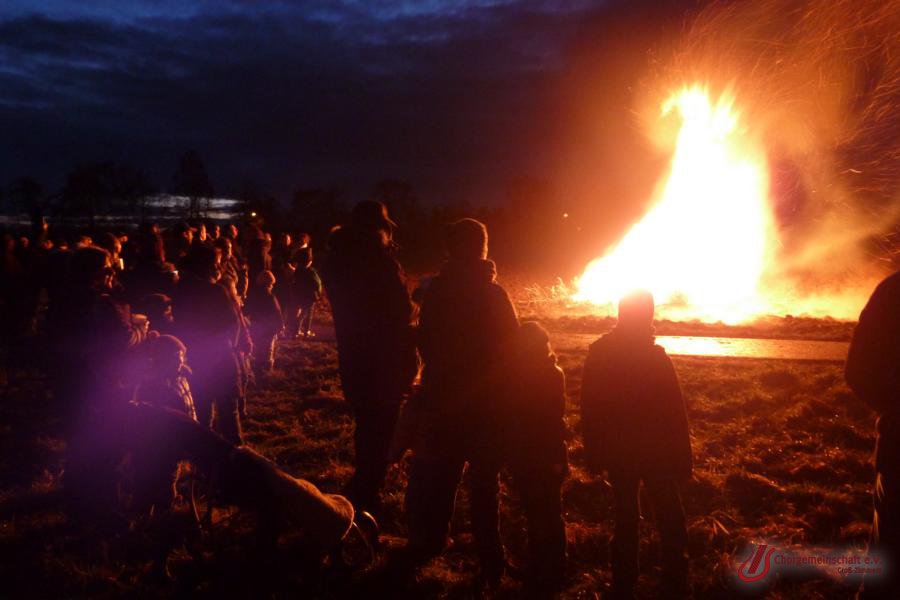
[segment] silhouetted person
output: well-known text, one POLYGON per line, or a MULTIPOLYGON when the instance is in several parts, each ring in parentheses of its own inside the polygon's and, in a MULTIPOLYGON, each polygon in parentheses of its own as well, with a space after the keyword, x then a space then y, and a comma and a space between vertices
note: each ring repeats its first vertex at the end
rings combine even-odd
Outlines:
POLYGON ((169 244, 166 250, 166 255, 168 255, 174 263, 180 267, 180 262, 187 254, 193 245, 195 230, 187 223, 178 223, 173 226, 169 232, 169 244))
POLYGON ((277 337, 283 326, 283 318, 279 302, 273 292, 276 281, 275 276, 269 271, 265 271, 259 274, 256 281, 249 291, 245 307, 245 312, 250 321, 250 334, 253 341, 253 366, 258 381, 263 375, 271 372, 274 367, 275 357, 275 349, 277 337))
POLYGON ((219 255, 219 270, 220 276, 218 284, 226 290, 239 320, 240 326, 234 353, 239 367, 238 406, 239 416, 243 419, 247 417, 247 409, 246 396, 249 385, 253 378, 251 359, 253 351, 253 345, 250 333, 249 323, 243 311, 244 301, 238 292, 232 269, 226 269, 221 261, 222 255, 219 244, 213 244, 219 255))
POLYGON ((380 507, 380 492, 388 465, 388 454, 401 400, 409 390, 418 366, 410 325, 413 318, 413 309, 400 265, 394 257, 391 242, 393 225, 383 204, 363 201, 354 208, 350 224, 334 229, 329 240, 330 249, 323 272, 326 289, 332 307, 339 359, 339 369, 344 396, 354 411, 355 472, 346 492, 356 508, 377 514, 380 507))
POLYGON ((174 333, 174 316, 171 298, 161 293, 146 295, 133 305, 133 312, 145 315, 148 318, 150 329, 156 331, 163 335, 174 333))
POLYGON ((590 346, 583 373, 581 405, 585 456, 589 468, 596 473, 608 472, 615 500, 615 529, 612 548, 613 596, 631 597, 638 575, 639 523, 640 518, 639 489, 642 480, 653 507, 661 537, 664 587, 675 594, 685 593, 687 584, 687 533, 678 484, 692 475, 692 459, 686 410, 675 370, 664 349, 654 343, 653 327, 654 301, 648 292, 632 292, 620 300, 617 326, 590 346))
POLYGON ((272 263, 270 254, 271 242, 263 231, 257 226, 250 226, 247 230, 247 236, 244 257, 246 261, 248 272, 248 280, 251 282, 255 281, 259 274, 272 268, 272 263))
POLYGON ((208 239, 213 243, 221 237, 221 226, 216 222, 212 219, 206 219, 205 223, 207 234, 208 239))
POLYGON ((563 419, 566 401, 564 375, 550 347, 548 333, 537 322, 523 322, 520 328, 515 353, 507 411, 503 418, 505 460, 520 496, 527 521, 529 557, 525 572, 528 588, 541 592, 557 591, 563 583, 566 555, 565 525, 562 514, 561 489, 568 471, 566 444, 567 429, 563 419))
POLYGON ((109 253, 111 262, 114 268, 118 271, 122 270, 121 258, 122 246, 121 242, 117 236, 108 232, 104 232, 97 237, 97 246, 103 248, 109 253))
POLYGON ((209 237, 207 232, 206 223, 201 221, 194 221, 189 224, 194 233, 192 241, 192 244, 210 245, 212 241, 209 237))
POLYGON ((235 352, 242 326, 240 317, 233 302, 225 288, 217 284, 219 273, 216 250, 204 245, 195 245, 183 260, 180 280, 173 296, 174 313, 177 335, 187 345, 189 361, 194 373, 191 384, 199 422, 209 427, 215 407, 216 429, 223 437, 234 443, 240 443, 241 437, 237 402, 240 395, 240 374, 235 352))
POLYGON ((73 252, 65 273, 65 300, 48 313, 51 356, 48 362, 53 368, 55 399, 60 408, 67 445, 67 462, 64 483, 68 497, 76 514, 104 520, 110 518, 109 507, 115 500, 115 469, 118 456, 119 433, 107 416, 128 402, 138 373, 132 351, 141 341, 146 332, 143 328, 132 324, 128 306, 118 302, 109 294, 114 276, 109 254, 98 247, 84 247, 73 252))
POLYGON ((878 413, 877 427, 878 433, 875 458, 876 476, 874 495, 874 516, 869 549, 883 556, 887 566, 882 574, 865 578, 861 596, 865 598, 900 598, 900 578, 894 572, 900 560, 900 494, 894 486, 900 484, 900 273, 896 273, 879 284, 861 314, 853 336, 846 366, 846 380, 855 394, 878 413))
POLYGON ((226 237, 219 237, 213 242, 213 246, 220 252, 220 270, 223 278, 228 278, 234 281, 236 293, 242 298, 246 294, 241 292, 241 268, 237 260, 233 254, 233 245, 231 240, 226 237))
POLYGON ((503 393, 508 374, 502 365, 513 349, 519 326, 515 310, 505 290, 496 283, 495 263, 487 259, 488 243, 486 226, 474 219, 464 219, 448 226, 446 240, 448 259, 441 271, 428 285, 421 306, 418 344, 424 362, 420 403, 426 416, 422 447, 414 448, 406 499, 409 527, 409 553, 420 561, 439 554, 445 546, 458 485, 467 462, 473 532, 484 579, 492 583, 498 582, 505 570, 505 557, 498 530, 498 472, 500 467, 503 393))
POLYGON ((293 258, 294 247, 290 234, 283 232, 277 236, 277 240, 273 245, 270 251, 271 261, 271 270, 276 280, 273 294, 278 300, 285 318, 284 327, 288 328, 293 326, 288 315, 296 314, 296 304, 293 293, 293 281, 296 265, 293 258))
POLYGON ((308 246, 298 250, 295 254, 296 269, 293 275, 293 296, 296 308, 292 321, 294 335, 309 338, 315 335, 311 329, 314 307, 322 292, 322 282, 317 272, 313 267, 312 249, 308 246))
POLYGON ((133 242, 135 246, 134 254, 135 264, 131 265, 126 262, 125 267, 125 272, 120 275, 120 279, 125 289, 125 296, 131 303, 136 303, 142 298, 151 294, 164 294, 169 296, 173 293, 177 276, 176 268, 170 263, 166 262, 166 255, 163 240, 156 225, 143 227, 133 242))
POLYGON ((223 251, 223 259, 231 263, 237 274, 237 281, 236 286, 238 293, 241 298, 245 298, 247 294, 249 287, 247 268, 242 245, 244 240, 239 235, 237 226, 233 224, 229 224, 222 233, 219 239, 224 239, 230 241, 230 259, 226 259, 223 251))

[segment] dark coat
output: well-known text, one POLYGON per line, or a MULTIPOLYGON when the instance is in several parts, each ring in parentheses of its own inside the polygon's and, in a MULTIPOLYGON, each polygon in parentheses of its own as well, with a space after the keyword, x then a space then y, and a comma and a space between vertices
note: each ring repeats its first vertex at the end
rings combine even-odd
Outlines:
POLYGON ((76 431, 95 415, 115 405, 127 402, 136 382, 131 379, 142 374, 140 353, 135 351, 143 340, 142 331, 132 325, 129 308, 103 291, 79 286, 69 286, 66 302, 58 303, 48 317, 52 356, 50 364, 55 376, 55 391, 64 408, 66 425, 76 431))
POLYGON ((293 293, 295 301, 301 306, 309 306, 315 303, 321 295, 323 285, 318 273, 314 268, 308 267, 298 266, 293 278, 293 293))
POLYGON ((418 367, 411 325, 414 314, 402 269, 377 232, 362 231, 350 225, 334 230, 329 241, 329 251, 322 273, 328 298, 331 305, 339 354, 339 367, 345 395, 352 403, 359 389, 364 396, 367 390, 381 390, 388 394, 401 393, 410 387, 418 367))
POLYGON ((160 293, 169 296, 174 292, 175 284, 174 266, 160 261, 141 261, 133 269, 127 270, 118 277, 125 288, 125 297, 130 303, 134 304, 147 295, 160 293))
POLYGON ((878 413, 878 440, 876 454, 876 467, 880 470, 887 468, 900 471, 900 394, 900 271, 887 278, 877 287, 860 316, 850 348, 846 368, 846 380, 855 394, 878 413))
POLYGON ((518 329, 518 319, 514 308, 505 290, 496 283, 495 263, 485 260, 470 261, 449 261, 429 285, 423 297, 419 329, 419 346, 424 364, 422 379, 423 402, 433 429, 430 436, 438 449, 467 443, 465 438, 472 437, 475 444, 492 439, 492 446, 498 446, 500 417, 503 407, 508 360, 518 329))
POLYGON ((523 473, 551 470, 562 476, 567 470, 567 451, 565 443, 567 428, 563 419, 566 401, 564 372, 557 365, 555 355, 550 354, 542 359, 516 362, 509 400, 509 409, 503 420, 503 428, 507 458, 506 462, 514 473, 523 473))
POLYGON ((257 285, 253 285, 249 293, 244 308, 244 313, 250 320, 250 331, 254 339, 261 339, 267 336, 271 337, 277 334, 283 326, 282 313, 279 301, 274 295, 264 287, 257 285))
POLYGON ((246 262, 248 270, 248 277, 251 283, 255 282, 257 276, 264 271, 272 269, 272 261, 269 252, 269 242, 262 238, 253 238, 248 245, 246 255, 246 262))
POLYGON ((173 311, 177 335, 187 346, 190 363, 195 370, 205 371, 205 365, 209 365, 232 362, 229 358, 237 344, 242 327, 240 315, 226 288, 209 281, 188 274, 180 280, 173 295, 173 311))
POLYGON ((587 462, 592 469, 631 473, 641 476, 688 478, 692 471, 692 457, 686 409, 675 370, 664 349, 655 343, 649 332, 635 335, 617 328, 599 339, 590 346, 583 373, 581 406, 583 435, 587 462))

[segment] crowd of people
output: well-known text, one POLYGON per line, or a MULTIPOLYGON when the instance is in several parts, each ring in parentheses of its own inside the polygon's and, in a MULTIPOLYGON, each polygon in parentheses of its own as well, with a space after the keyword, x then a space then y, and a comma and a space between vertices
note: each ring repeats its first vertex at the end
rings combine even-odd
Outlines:
MULTIPOLYGON (((197 425, 174 429, 192 432, 193 456, 219 456, 211 448, 240 448, 248 387, 264 385, 275 360, 278 338, 313 338, 312 315, 321 294, 326 294, 332 311, 343 395, 354 416, 354 474, 343 492, 356 514, 382 515, 381 495, 389 465, 410 453, 405 504, 409 541, 386 560, 398 572, 411 573, 444 550, 463 472, 467 472, 472 531, 484 585, 496 586, 510 569, 499 530, 499 474, 506 469, 522 502, 528 529, 528 563, 522 575, 528 589, 545 594, 561 589, 566 576, 566 535, 560 492, 568 472, 565 379, 542 326, 520 319, 488 256, 488 231, 480 221, 465 219, 446 225, 446 261, 438 274, 422 279, 412 292, 397 259, 393 237, 396 227, 383 204, 366 200, 355 207, 348 222, 332 229, 323 260, 315 268, 308 234, 274 236, 251 224, 242 228, 201 222, 174 226, 164 234, 154 225, 142 225, 135 234, 52 239, 45 224, 27 238, 4 237, 0 294, 5 311, 3 337, 10 350, 41 328, 47 337, 47 366, 68 428, 67 488, 97 487, 98 474, 113 457, 102 441, 118 406, 156 406, 197 425)), ((663 589, 676 597, 689 593, 687 530, 678 486, 693 474, 688 416, 675 368, 653 334, 654 298, 638 290, 620 299, 617 326, 591 345, 584 365, 580 407, 585 461, 590 471, 609 474, 616 520, 611 552, 613 597, 632 597, 638 576, 639 490, 644 485, 661 537, 663 589)), ((847 363, 850 386, 881 414, 874 544, 891 554, 900 544, 896 519, 896 428, 892 428, 900 386, 898 379, 898 278, 883 283, 864 312, 847 363)), ((342 497, 315 496, 318 502, 347 516, 342 497)), ((150 480, 149 496, 159 498, 169 467, 150 480)), ((152 453, 139 455, 145 472, 154 471, 152 453)), ((96 511, 96 493, 79 509, 96 511)), ((346 517, 328 531, 346 532, 346 517)), ((244 458, 245 463, 259 464, 261 457, 244 458)))

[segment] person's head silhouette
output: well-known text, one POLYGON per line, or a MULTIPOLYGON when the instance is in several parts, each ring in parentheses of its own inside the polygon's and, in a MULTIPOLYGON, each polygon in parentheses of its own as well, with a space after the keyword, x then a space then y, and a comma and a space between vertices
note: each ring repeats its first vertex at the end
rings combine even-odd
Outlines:
POLYGON ((446 237, 447 250, 451 259, 462 260, 477 260, 486 258, 488 250, 488 233, 484 224, 472 218, 465 218, 450 224, 447 228, 446 237))
POLYGON ((651 327, 654 315, 654 299, 651 293, 645 290, 635 290, 627 294, 620 299, 618 307, 618 326, 632 330, 646 329, 651 327))

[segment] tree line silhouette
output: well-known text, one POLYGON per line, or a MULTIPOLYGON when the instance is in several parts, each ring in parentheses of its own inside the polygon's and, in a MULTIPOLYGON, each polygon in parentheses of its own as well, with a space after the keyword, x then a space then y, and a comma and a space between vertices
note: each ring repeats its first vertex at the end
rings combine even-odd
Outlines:
MULTIPOLYGON (((95 162, 78 165, 67 174, 60 190, 50 191, 34 178, 22 176, 0 188, 0 212, 37 223, 46 217, 60 226, 97 228, 99 217, 116 216, 119 222, 138 223, 166 218, 195 221, 209 217, 216 195, 236 201, 229 209, 241 220, 252 221, 276 231, 302 231, 310 234, 314 240, 324 240, 333 226, 346 220, 355 198, 339 186, 299 186, 288 199, 279 200, 257 179, 247 176, 228 194, 219 194, 199 153, 189 149, 179 159, 168 185, 160 189, 141 169, 112 161, 95 162), (176 207, 151 206, 152 201, 163 193, 188 199, 184 205, 176 207)), ((536 178, 522 177, 508 182, 503 205, 475 207, 464 196, 447 203, 435 204, 425 201, 410 182, 395 178, 384 178, 374 183, 366 197, 384 203, 400 226, 397 241, 401 259, 411 268, 433 265, 441 261, 442 249, 439 243, 444 225, 465 216, 475 216, 494 230, 493 252, 506 262, 566 274, 566 256, 574 254, 580 258, 571 261, 572 273, 584 266, 583 255, 594 255, 600 250, 566 211, 564 204, 550 185, 536 178)))

